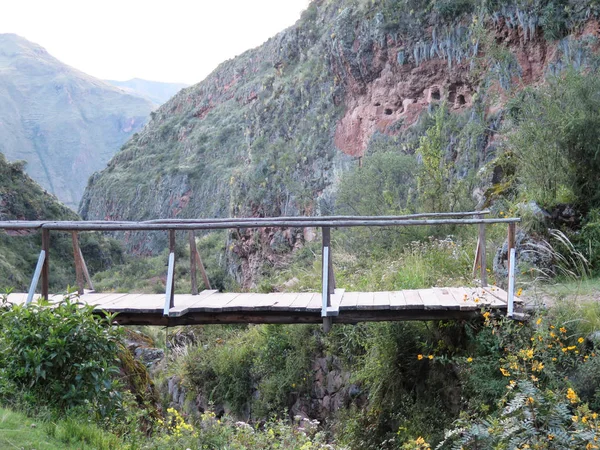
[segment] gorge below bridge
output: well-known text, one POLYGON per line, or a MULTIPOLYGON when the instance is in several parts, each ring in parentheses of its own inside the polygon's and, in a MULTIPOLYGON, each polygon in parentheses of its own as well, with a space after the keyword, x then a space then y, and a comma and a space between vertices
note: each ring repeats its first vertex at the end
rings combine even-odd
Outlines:
POLYGON ((123 325, 157 325, 166 326, 210 324, 257 323, 323 323, 326 332, 335 323, 354 323, 366 321, 384 321, 458 319, 474 317, 483 307, 514 317, 515 243, 515 230, 518 218, 484 218, 489 211, 453 213, 417 214, 398 216, 346 216, 154 220, 142 222, 106 221, 0 221, 0 229, 16 235, 24 231, 42 233, 42 247, 28 293, 9 293, 8 301, 13 304, 28 304, 43 297, 51 302, 61 300, 63 295, 51 295, 49 291, 50 251, 50 232, 66 232, 72 235, 79 301, 94 306, 96 312, 117 314, 115 321, 123 325), (336 287, 331 248, 331 229, 347 227, 395 227, 437 225, 477 225, 479 232, 473 267, 473 278, 479 277, 473 287, 438 287, 380 292, 347 292, 336 287), (322 228, 322 288, 321 292, 247 293, 218 292, 212 289, 196 247, 194 231, 259 228, 308 228, 322 228), (108 293, 95 293, 78 241, 78 232, 166 231, 169 236, 169 254, 165 294, 108 293), (487 284, 486 225, 499 223, 508 224, 508 291, 487 284), (187 231, 189 236, 191 289, 191 294, 175 294, 175 235, 176 231, 187 231), (198 291, 197 270, 202 274, 206 290, 198 291), (41 294, 35 292, 41 280, 41 294), (86 281, 90 290, 85 289, 86 281))

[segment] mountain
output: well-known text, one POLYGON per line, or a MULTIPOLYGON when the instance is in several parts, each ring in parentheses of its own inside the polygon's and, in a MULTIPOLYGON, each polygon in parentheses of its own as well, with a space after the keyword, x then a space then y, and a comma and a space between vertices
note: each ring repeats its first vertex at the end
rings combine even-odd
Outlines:
MULTIPOLYGON (((15 220, 79 220, 79 216, 60 202, 57 198, 44 190, 24 172, 24 161, 9 163, 0 152, 0 221, 15 220)), ((0 295, 9 287, 21 292, 26 292, 33 274, 41 247, 41 233, 37 231, 20 230, 22 231, 0 231, 0 295)), ((52 233, 50 253, 51 262, 50 283, 55 292, 64 292, 68 285, 75 286, 75 275, 71 237, 64 233, 52 233)), ((123 256, 121 247, 114 240, 108 239, 97 233, 81 233, 80 238, 80 247, 91 272, 105 270, 114 262, 121 261, 123 256)))
POLYGON ((171 83, 152 81, 136 78, 125 81, 105 80, 105 82, 122 89, 126 92, 149 99, 151 101, 157 106, 162 105, 182 89, 188 87, 189 85, 181 83, 171 83))
POLYGON ((27 162, 25 169, 29 175, 47 190, 73 209, 77 208, 89 176, 104 167, 109 159, 132 134, 142 128, 154 106, 149 100, 128 93, 85 74, 60 62, 40 46, 13 34, 0 34, 0 150, 8 160, 23 160, 27 162))
MULTIPOLYGON (((493 195, 514 192, 514 160, 502 148, 508 118, 517 119, 523 88, 543 84, 546 77, 557 73, 569 66, 590 64, 600 32, 597 25, 598 7, 594 1, 573 2, 576 6, 559 8, 551 1, 510 0, 484 3, 473 0, 383 0, 375 3, 358 0, 314 0, 296 24, 254 49, 223 63, 201 83, 183 90, 156 111, 145 130, 132 137, 101 172, 91 177, 79 210, 85 219, 143 219, 242 216, 319 215, 340 211, 368 214, 467 209, 490 204, 493 195)), ((231 234, 228 248, 242 274, 273 258, 281 248, 295 248, 305 240, 301 231, 283 235, 270 229, 231 234)), ((135 248, 155 251, 165 246, 165 237, 156 235, 135 248)))

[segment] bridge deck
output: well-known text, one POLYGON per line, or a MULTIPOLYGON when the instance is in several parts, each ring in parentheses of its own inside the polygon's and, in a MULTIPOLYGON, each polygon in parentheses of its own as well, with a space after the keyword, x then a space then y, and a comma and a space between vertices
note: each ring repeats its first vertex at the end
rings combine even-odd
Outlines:
MULTIPOLYGON (((80 301, 95 306, 95 310, 118 314, 117 322, 121 324, 154 325, 182 325, 228 323, 321 323, 322 297, 320 293, 222 293, 212 290, 206 290, 197 295, 175 294, 174 307, 164 317, 165 294, 85 293, 80 297, 80 301)), ((437 319, 456 319, 472 317, 484 306, 492 309, 504 311, 507 307, 507 292, 497 287, 475 288, 438 288, 384 292, 346 292, 339 288, 331 296, 331 305, 338 315, 332 317, 333 323, 352 323, 368 321, 424 320, 437 319)), ((14 293, 9 295, 8 300, 14 304, 24 303, 28 294, 14 293)), ((50 296, 51 301, 61 300, 60 295, 50 296)))

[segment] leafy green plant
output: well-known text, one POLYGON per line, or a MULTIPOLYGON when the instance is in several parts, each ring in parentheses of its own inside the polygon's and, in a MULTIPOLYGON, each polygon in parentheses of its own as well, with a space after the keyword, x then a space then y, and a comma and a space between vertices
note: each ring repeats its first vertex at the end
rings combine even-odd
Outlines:
POLYGON ((120 330, 112 325, 112 317, 102 317, 92 314, 93 307, 78 303, 76 296, 68 295, 55 304, 33 303, 29 305, 14 305, 8 309, 0 311, 0 371, 3 382, 3 397, 8 400, 17 392, 23 392, 25 401, 62 410, 85 405, 93 405, 99 416, 104 416, 119 408, 119 394, 116 389, 115 376, 119 371, 116 359, 120 330))

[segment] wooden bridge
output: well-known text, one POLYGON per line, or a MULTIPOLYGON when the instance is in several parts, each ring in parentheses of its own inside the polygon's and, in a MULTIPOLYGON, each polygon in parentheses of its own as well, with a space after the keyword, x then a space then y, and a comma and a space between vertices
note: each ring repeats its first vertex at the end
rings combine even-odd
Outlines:
POLYGON ((515 228, 519 218, 486 219, 489 210, 457 213, 420 214, 400 216, 341 216, 220 219, 171 219, 140 222, 92 221, 50 222, 12 221, 0 222, 0 229, 16 231, 29 230, 42 230, 42 247, 35 272, 28 293, 11 293, 8 298, 9 302, 27 304, 40 297, 54 301, 63 297, 49 294, 50 232, 70 232, 72 236, 77 282, 81 302, 93 305, 98 312, 118 313, 117 322, 124 324, 165 325, 181 325, 227 323, 323 323, 327 331, 333 323, 354 323, 364 321, 382 321, 452 319, 466 318, 474 315, 483 307, 505 312, 510 316, 514 314, 515 228), (331 229, 346 227, 392 227, 421 225, 478 225, 479 237, 473 265, 474 278, 479 275, 478 288, 435 287, 426 289, 385 292, 347 292, 343 289, 336 289, 331 254, 331 229), (317 227, 322 229, 322 290, 318 293, 222 293, 212 290, 195 243, 194 230, 265 228, 302 228, 317 227), (78 242, 78 233, 87 231, 166 231, 169 236, 169 256, 165 294, 95 293, 78 242), (508 292, 487 283, 486 224, 504 223, 508 225, 509 283, 508 292), (175 252, 175 232, 184 230, 188 232, 192 289, 190 294, 174 294, 175 252), (198 293, 197 270, 202 274, 207 289, 198 293), (41 295, 34 294, 41 277, 41 295), (85 291, 85 280, 90 289, 85 291))

